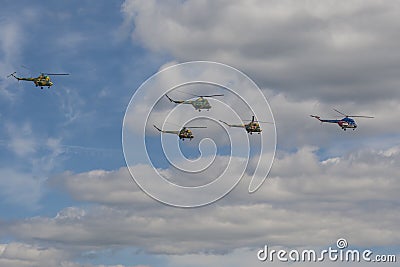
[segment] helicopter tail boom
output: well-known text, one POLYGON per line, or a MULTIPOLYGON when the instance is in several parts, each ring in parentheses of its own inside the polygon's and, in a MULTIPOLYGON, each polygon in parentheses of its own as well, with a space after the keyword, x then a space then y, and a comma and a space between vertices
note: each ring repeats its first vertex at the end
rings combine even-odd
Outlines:
POLYGON ((170 100, 168 101, 173 102, 179 104, 183 103, 185 101, 175 100, 171 99, 167 94, 165 96, 170 100))
POLYGON ((28 81, 34 81, 34 78, 27 78, 19 77, 15 75, 17 73, 15 72, 11 73, 11 74, 7 76, 7 78, 12 76, 13 77, 19 81, 21 80, 28 81))
POLYGON ((154 125, 153 125, 159 132, 166 133, 175 134, 179 134, 179 131, 169 131, 163 130, 154 125))
POLYGON ((310 115, 310 116, 319 120, 320 121, 321 121, 320 116, 312 115, 310 115))
POLYGON ((242 125, 235 125, 229 124, 221 120, 218 120, 221 122, 230 127, 241 127, 241 128, 246 126, 242 125))
POLYGON ((335 120, 325 119, 321 119, 320 116, 310 115, 310 116, 315 118, 319 120, 320 122, 333 123, 337 123, 341 121, 342 120, 335 120))

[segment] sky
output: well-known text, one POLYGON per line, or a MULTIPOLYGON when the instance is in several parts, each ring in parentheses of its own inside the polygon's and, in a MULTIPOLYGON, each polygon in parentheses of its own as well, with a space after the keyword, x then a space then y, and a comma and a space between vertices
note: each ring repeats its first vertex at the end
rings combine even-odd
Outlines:
MULTIPOLYGON (((302 0, 190 1, 173 0, 79 1, 12 1, 4 0, 0 13, 0 266, 15 267, 35 266, 90 267, 123 267, 274 266, 290 266, 290 263, 257 261, 257 252, 266 245, 275 249, 311 249, 322 250, 335 245, 338 238, 346 238, 350 248, 369 249, 378 254, 400 255, 399 213, 400 119, 400 57, 399 53, 400 3, 396 1, 363 0, 337 1, 302 0), (232 163, 229 175, 243 178, 231 192, 211 204, 195 208, 179 208, 164 204, 147 195, 133 180, 130 171, 152 187, 155 170, 171 181, 184 186, 199 186, 215 180, 228 163, 232 163), (210 61, 230 66, 242 72, 258 86, 267 103, 241 78, 207 69, 199 77, 219 80, 237 89, 237 96, 221 87, 200 85, 186 86, 171 91, 170 95, 178 100, 192 98, 187 93, 202 94, 223 93, 224 97, 209 99, 214 107, 209 111, 196 112, 190 105, 175 105, 162 96, 168 85, 200 75, 194 70, 161 76, 138 94, 140 86, 160 71, 169 70, 174 65, 192 61, 210 61), (275 123, 263 125, 262 135, 247 135, 243 129, 228 129, 217 123, 218 119, 235 122, 251 118, 251 113, 237 97, 248 100, 254 111, 267 111, 256 118, 275 123), (176 136, 159 134, 151 125, 158 124, 172 130, 194 116, 200 116, 191 126, 207 125, 208 129, 197 129, 194 141, 179 141, 176 136), (337 119, 334 108, 351 115, 375 116, 371 119, 356 118, 358 129, 344 131, 334 124, 322 124, 308 115, 337 119), (38 76, 41 72, 71 74, 67 76, 52 76, 53 87, 41 89, 30 82, 19 81, 7 76, 15 71, 22 77, 38 76), (257 162, 256 154, 262 157, 261 168, 270 172, 264 184, 252 195, 247 190, 257 162), (190 167, 194 173, 208 164, 213 165, 208 171, 196 173, 189 179, 176 169, 190 167), (239 168, 249 149, 249 168, 244 171, 239 168), (131 131, 127 143, 123 143, 122 132, 131 131), (139 150, 144 143, 151 161, 139 150), (227 108, 240 111, 238 119, 227 108), (148 120, 143 120, 149 108, 152 112, 148 120), (261 141, 266 150, 257 149, 261 141), (214 122, 207 121, 205 117, 215 118, 214 122)), ((354 263, 324 262, 328 266, 359 265, 354 263)), ((185 200, 185 196, 175 193, 173 200, 185 200)), ((297 263, 307 267, 311 263, 297 263)))

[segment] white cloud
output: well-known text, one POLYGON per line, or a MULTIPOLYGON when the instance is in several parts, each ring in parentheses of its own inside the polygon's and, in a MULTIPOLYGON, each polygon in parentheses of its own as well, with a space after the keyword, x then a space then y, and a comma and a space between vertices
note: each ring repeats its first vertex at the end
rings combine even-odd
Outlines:
POLYGON ((68 252, 58 249, 50 247, 44 247, 22 243, 13 242, 6 244, 0 244, 0 266, 15 267, 52 267, 56 266, 63 267, 149 267, 151 266, 139 265, 132 266, 122 265, 100 265, 84 264, 71 261, 72 255, 68 252))
POLYGON ((34 139, 31 124, 27 122, 20 125, 18 125, 11 123, 6 126, 8 134, 10 138, 9 144, 9 148, 17 155, 23 157, 30 155, 36 152, 37 144, 34 139))
POLYGON ((334 1, 233 1, 203 1, 199 2, 187 1, 145 1, 127 0, 122 7, 125 23, 131 26, 133 40, 156 52, 169 53, 179 61, 206 59, 230 64, 244 70, 261 85, 289 93, 298 99, 317 97, 325 102, 361 102, 372 103, 380 99, 388 100, 399 96, 397 88, 400 84, 397 74, 391 70, 398 67, 399 58, 397 51, 400 41, 397 35, 399 8, 398 2, 378 1, 362 1, 354 0, 339 4, 334 1))
MULTIPOLYGON (((25 36, 24 27, 27 27, 37 19, 39 15, 38 10, 34 7, 30 7, 28 8, 22 8, 19 12, 19 16, 4 17, 0 22, 0 34, 2 37, 0 41, 0 73, 7 75, 15 71, 15 62, 20 61, 21 49, 26 41, 25 36)), ((0 96, 4 97, 9 101, 15 102, 16 98, 15 87, 16 81, 12 77, 8 79, 0 79, 0 96), (10 89, 9 88, 12 84, 14 88, 10 89)))
MULTIPOLYGON (((178 209, 165 206, 149 198, 134 184, 125 169, 114 171, 94 171, 73 175, 67 173, 53 181, 67 190, 78 200, 102 204, 89 208, 68 208, 52 218, 40 217, 24 220, 9 226, 9 231, 24 240, 41 240, 80 250, 97 249, 111 246, 122 247, 139 247, 149 252, 163 254, 183 254, 203 252, 212 253, 220 253, 248 247, 253 248, 265 243, 288 247, 317 246, 325 246, 334 242, 340 237, 345 237, 353 246, 370 247, 398 246, 399 237, 397 227, 400 216, 396 209, 399 188, 396 181, 398 168, 396 163, 400 156, 398 147, 380 151, 368 150, 357 151, 330 161, 319 162, 314 149, 305 147, 294 153, 283 153, 276 160, 269 178, 257 193, 249 195, 246 190, 249 181, 247 176, 238 187, 222 200, 209 206, 197 209, 178 209)), ((143 166, 142 171, 147 169, 143 166)))
POLYGON ((64 116, 65 118, 64 125, 68 125, 74 122, 79 119, 82 119, 83 115, 82 109, 85 104, 85 102, 79 94, 75 88, 72 88, 64 87, 64 89, 61 93, 57 92, 58 98, 59 96, 60 106, 60 112, 65 115, 64 116))
POLYGON ((10 204, 15 204, 31 209, 35 209, 39 207, 38 203, 42 195, 43 187, 42 189, 43 182, 40 178, 36 177, 29 173, 19 172, 12 169, 0 169, 0 195, 4 202, 10 204))
POLYGON ((21 243, 10 243, 8 244, 0 244, 0 266, 17 267, 24 267, 41 266, 45 267, 56 266, 60 266, 59 263, 63 261, 68 254, 53 248, 40 247, 21 243))

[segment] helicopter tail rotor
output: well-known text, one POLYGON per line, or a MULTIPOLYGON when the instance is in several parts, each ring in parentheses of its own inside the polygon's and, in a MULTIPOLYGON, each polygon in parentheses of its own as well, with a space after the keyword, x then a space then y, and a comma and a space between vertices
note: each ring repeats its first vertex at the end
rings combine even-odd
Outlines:
POLYGON ((186 101, 176 100, 171 99, 167 94, 165 95, 170 101, 171 102, 175 102, 173 103, 181 104, 185 102, 186 101))
POLYGON ((170 102, 174 102, 173 101, 166 93, 165 97, 166 96, 170 102))
POLYGON ((311 115, 309 116, 317 119, 320 120, 321 120, 320 117, 321 116, 311 115))
POLYGON ((154 125, 153 125, 157 130, 161 132, 162 130, 156 126, 154 125))
POLYGON ((10 74, 6 77, 8 78, 12 76, 13 77, 19 81, 22 80, 14 74, 16 74, 16 72, 14 72, 10 74))
POLYGON ((14 74, 18 72, 15 71, 9 75, 7 75, 7 78, 13 76, 14 78, 14 74))

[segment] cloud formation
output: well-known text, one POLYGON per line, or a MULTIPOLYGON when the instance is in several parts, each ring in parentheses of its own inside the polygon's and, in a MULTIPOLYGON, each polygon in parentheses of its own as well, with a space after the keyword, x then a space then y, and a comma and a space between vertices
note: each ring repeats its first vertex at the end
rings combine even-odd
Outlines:
POLYGON ((185 1, 141 1, 129 0, 124 3, 122 10, 126 24, 132 24, 132 37, 134 42, 139 42, 152 51, 170 54, 180 61, 204 59, 226 63, 244 70, 262 86, 288 93, 297 99, 307 99, 311 97, 317 97, 325 102, 365 102, 370 104, 378 100, 388 100, 394 97, 399 97, 398 88, 400 84, 395 70, 399 65, 399 57, 397 52, 400 42, 397 33, 398 25, 399 3, 391 1, 348 1, 339 4, 335 1, 222 1, 203 1, 199 2, 185 1))
POLYGON ((344 236, 356 247, 379 246, 383 247, 398 246, 399 237, 397 227, 400 215, 395 208, 398 204, 397 165, 400 155, 400 150, 397 146, 383 151, 362 150, 340 157, 319 161, 314 148, 305 147, 294 153, 282 153, 274 164, 270 177, 257 193, 249 195, 246 190, 248 181, 246 177, 233 192, 216 204, 198 209, 172 209, 151 199, 136 187, 125 168, 115 171, 93 171, 74 175, 67 173, 53 181, 63 187, 79 201, 88 201, 97 205, 85 208, 71 207, 61 211, 54 218, 38 217, 21 221, 9 226, 9 231, 23 240, 41 240, 71 248, 83 250, 104 248, 109 246, 141 248, 148 252, 162 254, 181 254, 205 252, 222 253, 244 248, 253 248, 265 243, 289 247, 316 246, 325 246, 344 236))
POLYGON ((96 265, 79 263, 71 261, 70 260, 71 255, 67 252, 54 248, 44 247, 22 243, 13 242, 8 244, 0 244, 0 266, 15 267, 34 267, 38 266, 43 267, 52 267, 56 266, 63 267, 149 267, 151 266, 139 265, 132 266, 124 265, 96 265))

